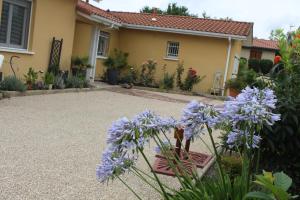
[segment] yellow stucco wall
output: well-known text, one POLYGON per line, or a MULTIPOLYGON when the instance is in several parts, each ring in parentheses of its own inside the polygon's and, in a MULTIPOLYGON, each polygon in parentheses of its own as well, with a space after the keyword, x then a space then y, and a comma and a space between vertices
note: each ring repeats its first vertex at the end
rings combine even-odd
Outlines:
MULTIPOLYGON (((220 71, 224 75, 226 63, 228 43, 228 39, 221 39, 215 38, 194 36, 157 32, 135 30, 121 29, 119 34, 120 40, 120 49, 125 52, 129 52, 129 63, 135 66, 139 67, 142 63, 148 59, 155 59, 158 63, 156 74, 156 79, 157 81, 161 80, 163 73, 162 66, 166 64, 166 68, 168 72, 175 73, 178 62, 184 61, 185 73, 191 67, 197 70, 199 75, 206 75, 206 78, 194 88, 195 91, 208 92, 213 85, 213 81, 214 73, 220 71), (180 43, 179 57, 179 61, 169 60, 165 59, 166 55, 167 41, 176 41, 180 43)), ((240 54, 241 42, 233 42, 232 46, 230 64, 230 68, 227 74, 232 74, 233 59, 235 54, 240 54)), ((185 79, 186 74, 184 74, 185 79)))
MULTIPOLYGON (((113 29, 109 28, 111 27, 100 26, 100 30, 103 31, 110 33, 109 50, 109 54, 112 54, 115 48, 118 49, 120 48, 119 43, 120 45, 119 34, 119 30, 113 29)), ((95 75, 95 79, 101 79, 102 76, 105 68, 103 64, 105 58, 97 57, 96 68, 95 75)))
POLYGON ((23 75, 27 72, 29 67, 34 67, 35 70, 41 70, 46 71, 48 67, 52 38, 55 37, 58 39, 64 38, 60 65, 62 70, 69 70, 72 54, 76 14, 75 8, 77 0, 33 0, 33 7, 32 12, 28 50, 29 51, 34 53, 33 55, 16 53, 9 53, 1 50, 0 53, 5 56, 5 61, 2 70, 4 76, 12 74, 8 63, 11 55, 19 55, 21 59, 15 60, 15 69, 19 77, 23 79, 23 75))
POLYGON ((75 56, 84 57, 89 56, 90 50, 91 40, 92 32, 92 28, 93 28, 92 24, 89 24, 85 22, 79 21, 76 21, 75 32, 74 40, 73 51, 72 55, 75 56))

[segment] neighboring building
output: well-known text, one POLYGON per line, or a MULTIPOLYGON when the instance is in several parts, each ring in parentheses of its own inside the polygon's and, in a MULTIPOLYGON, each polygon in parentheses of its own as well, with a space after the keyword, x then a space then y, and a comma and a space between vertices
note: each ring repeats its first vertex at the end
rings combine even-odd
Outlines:
POLYGON ((268 59, 273 61, 276 53, 279 51, 278 43, 277 41, 261 39, 254 38, 253 41, 253 43, 249 45, 243 45, 241 55, 241 57, 243 57, 247 59, 257 59, 259 60, 264 59, 268 59))
MULTIPOLYGON (((103 62, 112 51, 116 48, 129 53, 129 64, 138 67, 146 60, 153 59, 158 62, 156 77, 157 80, 161 79, 163 72, 161 68, 165 63, 168 72, 175 73, 178 62, 184 61, 186 71, 190 66, 197 70, 198 74, 207 76, 195 89, 207 93, 213 86, 214 73, 221 72, 225 81, 238 71, 238 64, 243 42, 252 40, 253 23, 176 16, 122 12, 105 11, 82 1, 68 0, 3 0, 0 34, 0 51, 7 59, 12 55, 19 55, 17 75, 21 77, 26 73, 29 67, 33 67, 37 70, 47 71, 49 61, 52 37, 63 38, 62 54, 60 64, 62 70, 70 70, 71 56, 89 56, 90 62, 95 67, 88 71, 87 77, 92 80, 100 78, 104 71, 103 62), (16 14, 20 17, 20 23, 11 16, 16 14), (12 24, 17 23, 21 24, 21 20, 24 26, 16 26, 17 31, 12 24), (17 38, 17 43, 13 40, 17 38), (22 4, 22 7, 17 7, 22 4)), ((4 75, 12 74, 9 65, 6 61, 3 70, 4 75)))

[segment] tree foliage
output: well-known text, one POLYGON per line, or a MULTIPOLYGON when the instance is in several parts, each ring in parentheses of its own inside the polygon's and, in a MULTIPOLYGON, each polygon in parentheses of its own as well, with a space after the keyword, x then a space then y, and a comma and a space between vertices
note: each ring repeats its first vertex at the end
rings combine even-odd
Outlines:
POLYGON ((167 8, 164 10, 162 10, 158 8, 151 8, 148 6, 143 7, 140 11, 142 13, 152 13, 156 12, 158 14, 171 15, 188 16, 197 17, 197 15, 193 14, 191 14, 186 6, 181 6, 176 4, 178 3, 169 3, 167 8))
POLYGON ((278 41, 286 37, 286 33, 285 35, 284 30, 283 28, 277 28, 279 29, 272 30, 269 37, 270 40, 274 40, 278 41))
MULTIPOLYGON (((275 90, 278 100, 276 110, 276 112, 281 114, 281 121, 278 122, 272 127, 265 126, 263 130, 263 137, 261 157, 261 165, 263 169, 275 171, 284 171, 293 178, 294 182, 293 188, 295 193, 299 193, 300 179, 300 99, 300 31, 282 36, 279 42, 280 53, 282 58, 280 63, 272 70, 271 76, 273 89, 275 90)), ((278 33, 282 33, 279 30, 278 33)))

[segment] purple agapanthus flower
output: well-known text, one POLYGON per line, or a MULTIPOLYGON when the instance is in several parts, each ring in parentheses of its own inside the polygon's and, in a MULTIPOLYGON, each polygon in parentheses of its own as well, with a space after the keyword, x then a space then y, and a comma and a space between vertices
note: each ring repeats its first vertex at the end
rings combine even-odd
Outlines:
POLYGON ((183 111, 183 114, 181 120, 181 124, 184 128, 184 134, 187 140, 195 137, 196 136, 200 133, 204 131, 206 123, 208 127, 212 128, 217 124, 219 119, 217 110, 212 106, 204 104, 195 100, 189 103, 183 111))
POLYGON ((175 127, 176 127, 177 123, 175 119, 173 118, 163 118, 160 116, 151 111, 147 110, 143 112, 134 117, 133 122, 137 128, 138 127, 140 130, 140 132, 151 132, 156 133, 162 131, 167 131, 175 127))
POLYGON ((119 175, 127 171, 134 165, 136 158, 137 157, 126 155, 128 154, 124 153, 118 151, 114 148, 110 146, 110 147, 105 150, 102 155, 102 159, 101 164, 97 166, 96 173, 96 175, 99 181, 102 182, 108 181, 111 177, 113 179, 114 177, 119 175))
POLYGON ((246 147, 249 148, 252 146, 252 148, 256 148, 260 147, 258 146, 262 138, 258 135, 253 134, 251 138, 251 134, 247 131, 237 130, 233 130, 235 131, 231 131, 227 136, 227 140, 226 142, 230 148, 233 148, 237 146, 242 146, 240 145, 246 144, 246 147), (252 138, 252 142, 251 140, 252 138))
POLYGON ((151 138, 157 135, 162 131, 167 131, 172 128, 176 127, 177 123, 173 118, 163 118, 150 111, 146 111, 141 113, 136 116, 131 120, 124 117, 114 122, 108 130, 107 145, 108 145, 107 149, 103 152, 101 164, 97 168, 97 176, 100 181, 103 182, 107 180, 112 179, 116 176, 120 175, 129 170, 135 163, 138 157, 138 153, 149 142, 151 138))
POLYGON ((273 125, 275 122, 280 120, 280 115, 272 112, 275 107, 277 100, 273 90, 266 88, 262 90, 255 88, 246 87, 235 99, 233 98, 225 102, 224 110, 221 112, 221 116, 225 123, 231 126, 232 131, 228 134, 227 144, 231 147, 238 145, 243 145, 245 141, 248 148, 252 143, 252 148, 257 148, 261 138, 258 134, 257 127, 261 127, 263 125, 273 125), (250 134, 248 130, 253 130, 250 134))
POLYGON ((247 87, 235 98, 225 101, 224 109, 222 112, 222 118, 226 119, 234 125, 241 122, 248 122, 254 124, 262 125, 264 124, 273 125, 276 121, 280 120, 280 114, 274 114, 272 111, 275 107, 277 100, 275 95, 273 91, 267 88, 263 90, 258 90, 257 88, 253 88, 247 87))
POLYGON ((124 117, 114 122, 110 128, 108 130, 107 143, 109 144, 113 144, 117 142, 122 139, 125 135, 131 135, 133 131, 133 125, 131 121, 128 118, 124 117))

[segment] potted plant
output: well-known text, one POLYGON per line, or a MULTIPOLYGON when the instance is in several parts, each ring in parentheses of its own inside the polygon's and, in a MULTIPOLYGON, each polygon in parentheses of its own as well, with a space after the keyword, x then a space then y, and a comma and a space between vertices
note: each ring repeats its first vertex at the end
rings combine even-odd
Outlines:
POLYGON ((110 56, 105 60, 103 64, 107 67, 107 79, 108 83, 114 85, 118 84, 120 71, 126 67, 128 66, 128 58, 129 54, 116 49, 115 48, 113 55, 110 56))
POLYGON ((93 67, 89 64, 89 58, 87 57, 77 57, 79 56, 72 58, 71 65, 72 65, 71 69, 73 77, 74 76, 86 76, 86 73, 87 69, 88 69, 93 67))
POLYGON ((243 87, 243 85, 242 81, 238 78, 231 78, 233 79, 229 79, 226 83, 226 88, 230 89, 229 90, 229 96, 234 97, 235 97, 239 94, 243 87))
POLYGON ((30 67, 26 75, 24 75, 28 89, 30 90, 34 87, 33 86, 38 78, 38 72, 36 72, 33 70, 34 69, 30 67))
POLYGON ((44 82, 46 86, 47 86, 49 90, 52 90, 53 85, 55 76, 54 75, 53 73, 49 72, 47 72, 44 77, 44 82))

